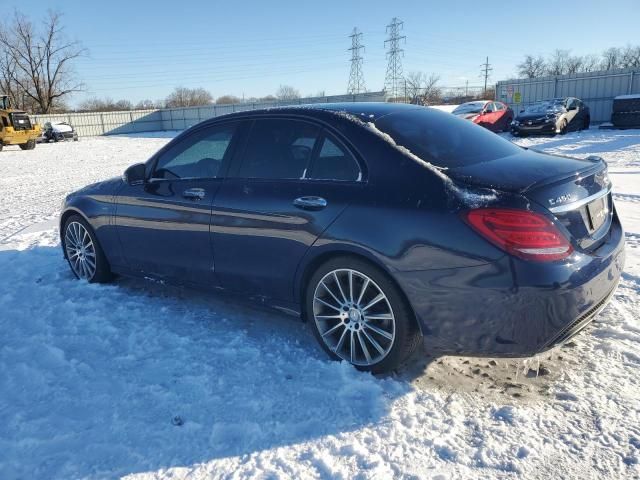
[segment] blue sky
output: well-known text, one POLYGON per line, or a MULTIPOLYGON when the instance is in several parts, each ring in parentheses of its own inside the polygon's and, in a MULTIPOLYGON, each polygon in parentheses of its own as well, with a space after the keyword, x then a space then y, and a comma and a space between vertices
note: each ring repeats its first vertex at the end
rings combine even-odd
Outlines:
POLYGON ((0 10, 7 16, 15 7, 36 20, 49 8, 63 12, 68 35, 81 41, 90 53, 76 64, 76 70, 86 86, 86 91, 75 96, 72 105, 87 96, 154 100, 163 98, 176 86, 205 87, 216 97, 227 93, 239 96, 261 96, 275 92, 280 84, 292 84, 304 95, 324 90, 328 94, 344 93, 348 82, 350 33, 355 25, 363 32, 365 84, 369 90, 382 90, 386 65, 384 42, 386 26, 395 15, 404 21, 404 72, 418 70, 441 75, 441 85, 481 85, 480 65, 488 54, 493 69, 491 81, 512 77, 524 53, 547 54, 558 48, 570 49, 575 54, 598 53, 608 47, 640 43, 640 0, 536 2, 485 1, 328 1, 182 1, 113 0, 97 2, 71 0, 26 2, 0 0, 0 10))

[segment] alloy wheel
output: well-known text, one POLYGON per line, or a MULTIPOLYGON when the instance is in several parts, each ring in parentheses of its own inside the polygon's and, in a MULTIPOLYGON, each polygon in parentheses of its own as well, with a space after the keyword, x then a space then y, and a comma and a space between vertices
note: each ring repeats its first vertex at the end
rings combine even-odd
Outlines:
POLYGON ((96 272, 96 252, 95 247, 90 235, 85 226, 78 222, 72 221, 67 225, 65 233, 65 248, 68 260, 73 271, 77 277, 90 281, 94 276, 96 272))
POLYGON ((329 349, 342 359, 359 366, 371 366, 378 363, 388 355, 394 344, 396 332, 396 322, 391 304, 382 289, 367 275, 352 269, 337 269, 329 272, 316 285, 313 300, 313 311, 314 319, 322 340, 329 349))

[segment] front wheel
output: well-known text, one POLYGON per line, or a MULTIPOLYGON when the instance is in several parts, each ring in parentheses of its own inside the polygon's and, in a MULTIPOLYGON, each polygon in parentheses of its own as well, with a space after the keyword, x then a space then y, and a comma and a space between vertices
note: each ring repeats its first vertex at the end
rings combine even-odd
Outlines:
POLYGON ((568 123, 566 119, 563 119, 562 121, 559 129, 558 132, 560 135, 564 135, 567 133, 568 129, 568 123))
POLYGON ((91 283, 105 283, 111 280, 112 276, 108 262, 100 245, 90 225, 80 215, 72 215, 66 221, 64 227, 64 234, 62 238, 64 252, 72 271, 77 278, 86 280, 91 283))
POLYGON ((347 257, 340 257, 323 264, 312 276, 307 287, 305 303, 307 315, 315 336, 324 350, 334 359, 347 361, 359 369, 376 373, 391 371, 397 367, 411 355, 419 344, 421 337, 413 316, 399 290, 385 273, 363 261, 347 257))

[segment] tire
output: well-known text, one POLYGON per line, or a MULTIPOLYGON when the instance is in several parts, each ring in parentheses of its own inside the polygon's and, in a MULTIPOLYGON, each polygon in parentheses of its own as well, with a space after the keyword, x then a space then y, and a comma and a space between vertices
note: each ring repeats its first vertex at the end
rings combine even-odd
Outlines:
POLYGON ((318 342, 328 355, 335 360, 345 360, 360 370, 381 373, 394 370, 410 357, 420 343, 422 337, 409 306, 400 291, 386 273, 366 262, 352 257, 337 257, 322 264, 309 279, 305 292, 305 310, 307 319, 318 342))
POLYGON ((503 132, 509 132, 511 127, 511 123, 513 120, 512 118, 508 118, 505 123, 505 128, 504 126, 503 132))
POLYGON ((568 129, 568 123, 566 119, 563 119, 560 127, 559 132, 560 135, 564 135, 567 133, 568 129))
POLYGON ((25 143, 24 144, 20 144, 19 147, 23 150, 31 150, 35 149, 36 143, 35 139, 31 139, 33 140, 29 140, 25 143))
POLYGON ((584 119, 582 127, 583 130, 588 130, 590 127, 590 117, 588 116, 584 119))
POLYGON ((0 150, 1 152, 3 148, 3 144, 0 140, 0 150))
POLYGON ((63 233, 61 236, 63 250, 72 272, 77 278, 86 280, 90 283, 106 283, 112 280, 113 276, 108 262, 91 226, 79 215, 73 214, 65 221, 63 233), (95 260, 92 269, 91 262, 91 257, 95 260), (79 248, 79 245, 84 245, 84 249, 79 248), (86 237, 89 237, 91 248, 86 237), (84 260, 88 261, 83 266, 84 260))

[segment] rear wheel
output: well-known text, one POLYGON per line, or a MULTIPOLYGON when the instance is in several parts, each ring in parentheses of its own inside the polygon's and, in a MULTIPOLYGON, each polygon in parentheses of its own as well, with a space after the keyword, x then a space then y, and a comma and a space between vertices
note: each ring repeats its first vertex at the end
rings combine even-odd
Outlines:
POLYGON ((590 125, 590 117, 588 116, 586 117, 585 118, 583 124, 582 129, 586 129, 585 130, 589 129, 590 125))
POLYGON ((26 143, 22 144, 19 145, 22 150, 30 150, 35 149, 36 143, 35 139, 31 139, 33 140, 28 140, 26 143))
POLYGON ((65 254, 72 271, 77 278, 86 280, 91 283, 105 283, 109 281, 113 278, 108 262, 100 245, 90 225, 80 215, 72 215, 66 220, 62 237, 63 247, 65 254))
POLYGON ((334 359, 347 361, 359 369, 376 373, 390 371, 397 367, 414 352, 421 338, 413 316, 399 290, 385 273, 363 261, 348 257, 340 257, 326 262, 312 276, 307 286, 305 304, 307 315, 315 336, 325 351, 334 359))

